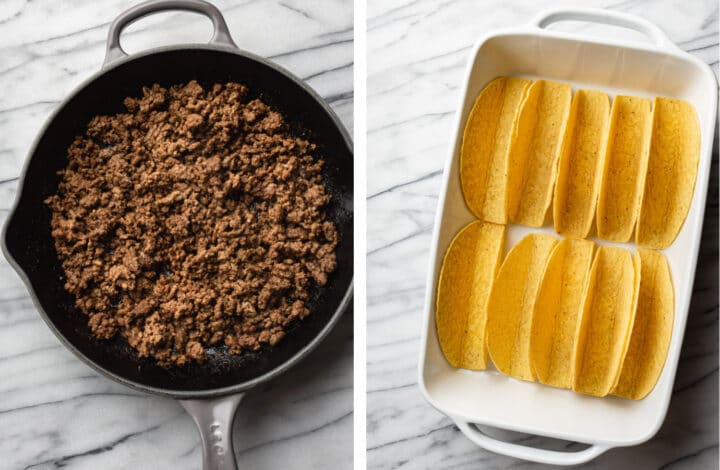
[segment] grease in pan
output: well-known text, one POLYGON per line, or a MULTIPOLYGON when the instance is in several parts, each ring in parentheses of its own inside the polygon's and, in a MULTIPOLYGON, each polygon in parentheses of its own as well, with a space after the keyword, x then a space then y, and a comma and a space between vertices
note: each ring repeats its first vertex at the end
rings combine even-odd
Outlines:
POLYGON ((468 207, 479 219, 500 224, 507 223, 507 192, 508 152, 512 131, 520 104, 531 81, 524 79, 508 77, 502 77, 494 80, 483 89, 477 98, 465 126, 460 162, 460 174, 463 193, 468 207))
POLYGON ((651 103, 649 99, 627 96, 616 96, 612 103, 609 132, 605 152, 603 172, 597 210, 597 230, 600 238, 616 242, 625 242, 630 239, 636 222, 642 195, 648 156, 652 120, 651 115, 651 103))
POLYGON ((530 359, 530 338, 535 299, 548 258, 557 241, 554 237, 542 234, 529 234, 511 249, 500 268, 491 292, 488 304, 488 350, 496 368, 506 374, 523 380, 534 381, 534 375, 530 359))
POLYGON ((531 348, 531 358, 533 367, 539 382, 561 388, 572 388, 572 363, 575 346, 576 333, 583 307, 586 286, 593 257, 594 243, 588 240, 576 239, 564 239, 557 244, 549 259, 536 300, 532 323, 531 348))
POLYGON ((596 396, 606 396, 618 382, 620 369, 626 353, 635 310, 636 288, 636 270, 631 255, 624 249, 608 246, 600 246, 597 251, 591 270, 580 326, 576 340, 573 379, 573 391, 596 396))
POLYGON ((570 114, 564 137, 558 165, 558 173, 554 196, 553 213, 555 231, 561 235, 584 238, 590 231, 594 217, 602 173, 603 153, 609 119, 610 102, 606 93, 590 90, 578 90, 573 97, 570 114))
POLYGON ((510 145, 508 173, 508 214, 511 222, 533 227, 542 226, 551 202, 561 141, 570 111, 572 91, 570 85, 550 81, 538 80, 531 85, 521 107, 510 145))
POLYGON ((439 279, 436 308, 436 320, 439 342, 442 350, 449 363, 455 367, 481 370, 487 368, 487 350, 485 330, 487 315, 487 303, 490 290, 500 262, 504 247, 505 226, 477 221, 468 224, 455 236, 445 255, 439 279))
POLYGON ((636 233, 636 243, 642 246, 658 249, 666 248, 675 240, 684 222, 690 207, 694 191, 700 152, 700 129, 697 114, 693 106, 686 101, 664 98, 655 98, 653 109, 653 124, 645 186, 636 233))
POLYGON ((662 253, 641 248, 635 255, 635 264, 640 266, 639 289, 634 323, 626 356, 621 371, 618 383, 613 390, 612 394, 636 400, 644 398, 655 387, 667 357, 672 332, 674 317, 674 296, 672 280, 667 260, 662 253))

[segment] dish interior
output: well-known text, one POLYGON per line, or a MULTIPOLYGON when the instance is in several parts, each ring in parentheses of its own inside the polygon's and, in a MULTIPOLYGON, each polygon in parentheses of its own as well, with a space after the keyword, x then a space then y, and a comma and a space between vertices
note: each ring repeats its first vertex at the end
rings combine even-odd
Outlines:
MULTIPOLYGON (((432 269, 426 300, 427 332, 421 364, 421 387, 429 401, 438 409, 454 418, 511 430, 583 442, 633 445, 649 439, 659 429, 668 407, 687 317, 694 276, 709 175, 717 96, 717 83, 707 67, 679 54, 623 47, 545 35, 516 33, 493 36, 481 44, 471 66, 462 105, 457 118, 451 161, 445 169, 446 191, 441 197, 439 223, 436 229, 436 242, 431 249, 432 269), (435 291, 443 256, 454 235, 474 218, 465 205, 460 185, 459 160, 464 124, 476 97, 486 84, 498 76, 517 76, 535 79, 543 78, 572 84, 573 89, 590 88, 606 92, 612 97, 618 94, 630 94, 643 97, 664 96, 687 100, 697 108, 702 134, 701 155, 694 195, 687 219, 676 241, 664 251, 670 264, 675 290, 675 312, 674 327, 667 361, 655 389, 642 401, 634 401, 613 397, 595 398, 534 383, 523 382, 503 375, 492 368, 486 371, 473 371, 451 368, 440 350, 435 327, 435 291)), ((552 220, 549 216, 541 230, 508 224, 507 251, 529 232, 544 232, 560 238, 552 229, 552 220)), ((637 247, 632 243, 616 244, 593 238, 597 244, 621 246, 632 251, 637 247)))

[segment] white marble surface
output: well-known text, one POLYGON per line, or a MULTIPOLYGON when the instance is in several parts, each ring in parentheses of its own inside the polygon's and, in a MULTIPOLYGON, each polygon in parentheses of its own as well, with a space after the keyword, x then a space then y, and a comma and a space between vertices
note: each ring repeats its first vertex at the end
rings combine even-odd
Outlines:
MULTIPOLYGON (((370 0, 368 8, 368 226, 368 433, 368 469, 401 469, 447 468, 464 469, 545 468, 482 451, 463 436, 447 417, 436 411, 422 397, 417 384, 417 357, 430 241, 441 177, 469 52, 474 42, 490 29, 520 25, 530 20, 538 10, 560 2, 533 0, 444 1, 422 0, 370 0)), ((655 438, 640 446, 613 450, 582 468, 603 469, 718 469, 718 174, 716 142, 704 232, 693 300, 675 390, 665 424, 655 438)), ((657 0, 592 0, 579 3, 638 14, 658 24, 680 46, 718 70, 718 1, 657 0)), ((590 34, 602 33, 601 29, 571 25, 590 34)))
MULTIPOLYGON (((197 469, 200 465, 199 437, 190 418, 175 401, 139 394, 98 375, 63 348, 39 317, 18 277, 0 254, 0 469, 100 469, 123 468, 146 469, 197 469)), ((4 223, 17 187, 17 178, 32 140, 52 109, 77 85, 101 67, 109 22, 134 3, 123 0, 0 0, 0 223, 4 223)), ((240 468, 350 468, 352 464, 352 315, 350 311, 323 345, 291 372, 248 395, 239 408, 235 425, 235 447, 240 468)), ((223 12, 238 46, 275 60, 303 78, 331 103, 348 127, 352 129, 353 1, 304 2, 299 0, 258 1, 228 0, 214 2, 223 12)), ((211 35, 211 23, 200 16, 187 13, 168 13, 143 20, 127 29, 122 44, 133 52, 157 45, 206 41, 211 35)))

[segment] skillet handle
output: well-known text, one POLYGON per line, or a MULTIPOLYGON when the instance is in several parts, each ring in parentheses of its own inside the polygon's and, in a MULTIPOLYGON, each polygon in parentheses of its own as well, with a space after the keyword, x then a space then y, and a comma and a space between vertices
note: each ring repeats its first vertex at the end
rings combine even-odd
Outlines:
POLYGON ((239 394, 210 399, 190 400, 180 400, 180 403, 193 418, 200 434, 203 451, 203 470, 237 470, 232 440, 232 426, 237 408, 245 394, 239 394))
POLYGON ((583 464, 595 458, 610 449, 610 447, 593 444, 589 447, 581 451, 575 452, 566 452, 541 449, 499 440, 489 436, 473 425, 463 420, 456 419, 455 423, 467 438, 477 445, 489 451, 503 455, 534 462, 553 465, 560 465, 565 466, 583 464))
POLYGON ((120 14, 112 23, 109 30, 106 54, 102 67, 103 69, 129 55, 120 46, 120 35, 123 29, 133 22, 143 17, 157 12, 177 10, 193 12, 205 15, 212 21, 214 30, 213 36, 210 40, 210 44, 236 48, 235 44, 232 39, 227 25, 220 11, 213 5, 203 0, 149 0, 133 7, 120 14))

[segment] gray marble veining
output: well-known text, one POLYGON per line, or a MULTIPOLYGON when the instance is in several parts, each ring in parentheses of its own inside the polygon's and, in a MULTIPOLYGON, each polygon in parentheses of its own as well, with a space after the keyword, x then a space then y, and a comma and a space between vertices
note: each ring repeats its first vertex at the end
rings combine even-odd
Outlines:
MULTIPOLYGON (((420 329, 431 235, 443 168, 468 55, 474 42, 488 30, 525 24, 541 9, 564 3, 533 0, 444 1, 370 0, 368 8, 368 330, 368 390, 367 417, 368 469, 414 469, 437 468, 468 469, 545 468, 544 466, 503 457, 481 450, 464 437, 451 421, 425 402, 416 384, 420 329)), ((612 450, 582 468, 601 469, 718 469, 718 159, 716 138, 702 244, 689 319, 672 401, 665 423, 655 438, 639 446, 612 450)), ((615 9, 643 16, 659 25, 677 44, 718 70, 718 7, 716 1, 636 0, 623 1, 591 0, 580 4, 615 9)), ((566 26, 590 34, 603 34, 603 29, 573 24, 566 26)))
MULTIPOLYGON (((148 469, 197 469, 201 463, 199 438, 191 419, 174 400, 140 394, 98 375, 63 348, 39 317, 18 277, 0 254, 0 469, 100 469, 123 468, 148 469)), ((136 2, 121 0, 2 0, 0 8, 0 225, 5 221, 17 187, 17 179, 32 140, 51 111, 73 89, 101 67, 108 26, 116 16, 136 2)), ((348 312, 332 335, 300 365, 277 380, 249 393, 241 404, 235 422, 235 447, 240 468, 350 468, 352 464, 353 381, 352 312, 348 312)), ((352 130, 353 94, 353 17, 351 1, 304 2, 297 0, 267 1, 226 0, 214 2, 221 10, 239 47, 272 58, 304 79, 330 102, 347 127, 352 130)), ((122 36, 122 46, 131 52, 159 45, 208 41, 212 26, 206 18, 188 13, 168 13, 150 17, 130 26, 122 36)))

